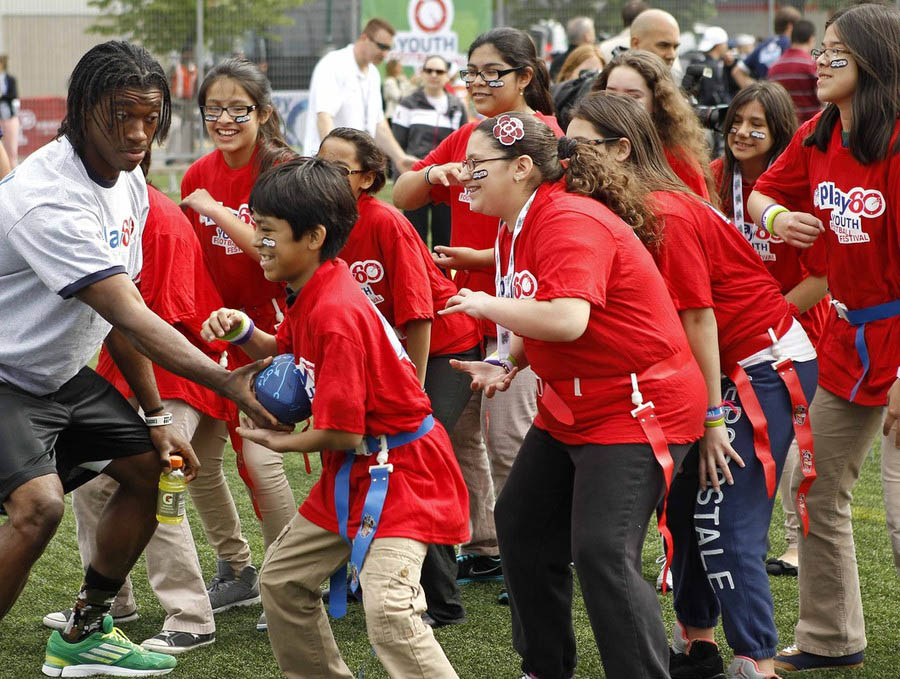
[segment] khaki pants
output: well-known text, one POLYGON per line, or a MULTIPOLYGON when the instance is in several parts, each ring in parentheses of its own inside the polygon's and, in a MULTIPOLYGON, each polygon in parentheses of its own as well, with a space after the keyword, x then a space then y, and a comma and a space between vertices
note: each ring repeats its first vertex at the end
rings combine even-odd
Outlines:
MULTIPOLYGON (((861 651, 867 646, 851 518, 852 489, 858 479, 861 466, 882 425, 884 408, 863 406, 851 403, 829 392, 820 386, 811 405, 810 414, 814 437, 817 476, 808 496, 810 535, 799 540, 799 620, 795 629, 795 640, 799 650, 820 655, 836 657, 861 651)), ((882 437, 884 487, 889 529, 892 535, 895 563, 900 566, 900 453, 893 442, 882 437)), ((795 460, 790 493, 793 498, 803 477, 799 467, 799 460, 795 460)))
MULTIPOLYGON (((167 615, 162 630, 207 634, 215 631, 215 625, 188 519, 177 525, 160 524, 144 551, 148 577, 152 589, 167 615)), ((103 507, 119 485, 115 480, 105 475, 101 475, 74 491, 72 495, 78 544, 82 563, 85 567, 89 564, 95 543, 96 529, 103 507)), ((176 418, 174 425, 185 439, 189 439, 203 466, 208 455, 220 455, 224 444, 224 424, 200 413, 182 401, 163 400, 164 407, 176 418)), ((113 604, 111 611, 114 616, 126 614, 136 609, 130 577, 127 577, 113 604)))
POLYGON ((253 442, 244 440, 242 453, 243 463, 252 483, 252 494, 261 515, 261 526, 265 549, 271 544, 297 512, 297 503, 284 471, 284 455, 278 453, 253 442))
MULTIPOLYGON (((537 410, 535 373, 528 367, 517 374, 507 392, 499 392, 489 400, 479 392, 473 395, 451 435, 451 439, 469 494, 471 530, 471 541, 462 547, 462 552, 494 556, 499 554, 493 513, 495 500, 502 490, 525 436, 532 424, 537 410)), ((496 339, 489 339, 487 346, 487 354, 496 350, 496 339)))
MULTIPOLYGON (((349 547, 339 535, 322 529, 297 513, 268 551, 260 575, 260 587, 272 649, 281 670, 287 679, 353 679, 354 675, 341 658, 321 599, 320 585, 349 557, 349 547)), ((376 538, 372 543, 360 575, 368 636, 377 655, 390 676, 395 679, 441 679, 457 677, 432 631, 420 618, 426 609, 425 597, 419 582, 421 565, 428 545, 406 538, 376 538)))
MULTIPOLYGON (((795 506, 795 498, 791 493, 794 466, 799 469, 798 462, 799 451, 797 442, 795 437, 788 451, 779 485, 779 491, 784 517, 785 536, 788 549, 797 548, 798 536, 802 535, 802 530, 795 506)), ((798 484, 802 482, 802 473, 798 484)))

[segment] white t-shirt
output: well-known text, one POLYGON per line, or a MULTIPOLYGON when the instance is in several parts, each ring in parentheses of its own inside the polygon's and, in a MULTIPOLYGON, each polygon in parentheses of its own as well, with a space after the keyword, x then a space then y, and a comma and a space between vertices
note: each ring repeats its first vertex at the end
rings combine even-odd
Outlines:
POLYGON ((0 380, 39 396, 54 392, 83 368, 96 353, 112 326, 73 295, 90 285, 120 272, 137 279, 142 265, 141 237, 149 208, 146 183, 140 169, 120 174, 115 182, 105 186, 90 177, 82 161, 66 138, 42 146, 0 182, 0 380))
POLYGON ((449 105, 449 100, 446 93, 442 93, 436 97, 432 97, 426 94, 425 97, 429 103, 438 113, 442 115, 447 113, 449 105))
POLYGON ((305 155, 316 155, 321 142, 316 122, 318 113, 323 112, 332 115, 335 127, 348 127, 365 131, 374 137, 377 124, 384 119, 380 75, 374 64, 369 64, 365 72, 361 72, 353 53, 354 44, 331 52, 320 59, 313 71, 309 90, 308 111, 303 148, 305 155))

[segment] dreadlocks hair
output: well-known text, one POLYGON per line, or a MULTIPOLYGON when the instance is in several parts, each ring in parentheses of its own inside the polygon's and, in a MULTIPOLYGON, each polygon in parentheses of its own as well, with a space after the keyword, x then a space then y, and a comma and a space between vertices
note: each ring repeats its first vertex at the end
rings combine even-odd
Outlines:
POLYGON ((67 98, 66 114, 57 132, 56 139, 65 136, 77 151, 82 150, 87 137, 88 122, 97 106, 102 105, 107 108, 107 117, 110 131, 116 125, 114 113, 117 93, 127 89, 144 90, 159 90, 163 98, 158 125, 151 143, 164 141, 168 133, 171 117, 171 107, 169 85, 164 71, 161 66, 145 48, 123 41, 108 41, 92 48, 84 54, 75 67, 70 77, 67 98))
POLYGON ((226 59, 215 65, 206 75, 198 91, 198 106, 205 106, 208 91, 215 81, 225 78, 233 80, 244 89, 257 107, 256 115, 261 115, 266 111, 270 112, 267 120, 259 125, 257 137, 258 152, 256 156, 257 167, 260 174, 279 162, 295 157, 296 153, 287 143, 282 133, 277 109, 273 106, 271 86, 268 79, 258 66, 244 57, 239 56, 226 59))

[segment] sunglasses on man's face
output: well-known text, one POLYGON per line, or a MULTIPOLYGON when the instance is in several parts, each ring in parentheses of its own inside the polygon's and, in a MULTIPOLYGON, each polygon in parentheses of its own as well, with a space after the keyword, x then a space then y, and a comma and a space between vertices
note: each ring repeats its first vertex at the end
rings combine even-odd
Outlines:
POLYGON ((427 75, 443 75, 447 73, 447 69, 438 69, 424 68, 423 73, 427 75))
POLYGON ((367 36, 380 50, 385 51, 389 51, 393 49, 393 45, 380 42, 376 40, 370 36, 367 36))

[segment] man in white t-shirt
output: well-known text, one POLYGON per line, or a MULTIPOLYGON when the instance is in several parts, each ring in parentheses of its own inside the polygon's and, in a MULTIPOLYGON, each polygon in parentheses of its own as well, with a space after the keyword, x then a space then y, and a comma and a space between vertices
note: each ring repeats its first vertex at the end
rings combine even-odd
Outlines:
POLYGON ((173 657, 143 651, 111 628, 110 604, 155 529, 157 481, 171 454, 179 450, 189 464, 186 476, 192 479, 198 466, 193 450, 171 425, 174 418, 163 409, 149 361, 136 347, 166 369, 194 380, 240 403, 262 426, 277 426, 250 393, 250 379, 266 362, 230 373, 192 346, 177 330, 147 309, 135 284, 142 266, 141 234, 149 208, 146 185, 138 166, 153 141, 165 138, 170 118, 169 90, 163 69, 144 48, 112 40, 88 50, 73 70, 59 137, 31 155, 0 183, 0 504, 9 518, 0 528, 0 618, 11 608, 63 515, 63 494, 102 471, 121 484, 99 518, 95 550, 65 631, 50 634, 43 671, 50 676, 85 676, 101 669, 124 676, 163 673, 175 665, 173 657), (144 420, 118 392, 87 366, 104 341, 144 410, 144 420))
POLYGON ((334 127, 348 127, 364 131, 374 137, 378 145, 392 160, 399 172, 410 169, 416 158, 405 153, 394 137, 384 115, 381 91, 381 79, 377 67, 392 49, 395 30, 389 23, 374 17, 366 25, 357 40, 344 48, 327 53, 315 66, 310 83, 307 124, 305 130, 303 150, 305 155, 315 156, 322 140, 334 127))

